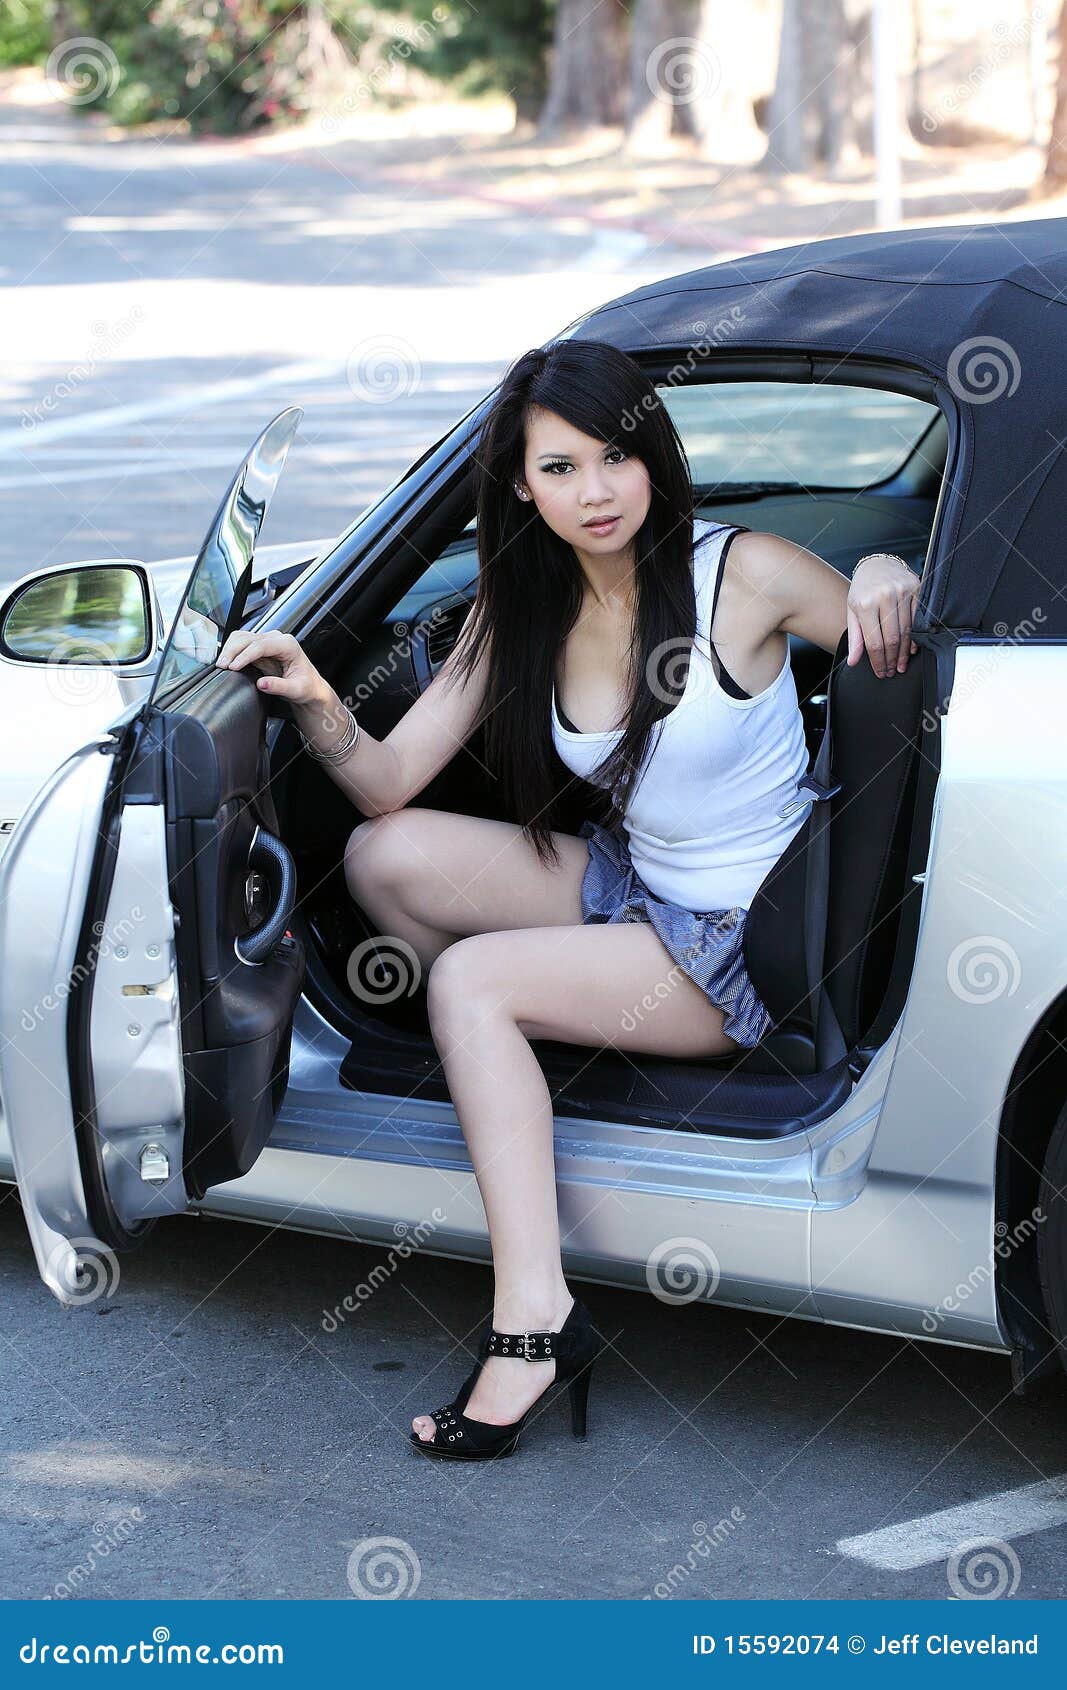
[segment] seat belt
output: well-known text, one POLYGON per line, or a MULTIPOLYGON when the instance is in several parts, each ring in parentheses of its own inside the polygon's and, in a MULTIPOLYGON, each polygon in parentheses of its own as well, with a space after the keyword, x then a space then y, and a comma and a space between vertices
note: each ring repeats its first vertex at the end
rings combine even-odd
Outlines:
MULTIPOLYGON (((797 782, 797 792, 810 791, 809 835, 805 857, 804 910, 804 945, 807 981, 808 1018, 813 1030, 813 1073, 835 1066, 849 1053, 834 1007, 822 978, 829 905, 829 887, 831 800, 841 789, 841 783, 832 781, 831 705, 834 681, 840 659, 836 655, 827 684, 825 721, 822 739, 813 767, 797 782)), ((803 799, 791 800, 779 814, 786 815, 803 799)))

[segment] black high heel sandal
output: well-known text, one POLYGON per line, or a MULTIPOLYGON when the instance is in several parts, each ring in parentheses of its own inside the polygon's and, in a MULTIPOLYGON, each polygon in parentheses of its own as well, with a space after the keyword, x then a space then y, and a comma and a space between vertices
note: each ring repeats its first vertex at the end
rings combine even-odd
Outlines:
POLYGON ((502 1333, 491 1328, 481 1341, 476 1364, 455 1398, 431 1415, 438 1428, 433 1438, 425 1441, 414 1429, 409 1432, 410 1442, 423 1453, 444 1458, 473 1459, 510 1455, 515 1450, 521 1430, 532 1411, 555 1386, 566 1384, 569 1391, 573 1437, 584 1438, 587 1432, 587 1407, 592 1365, 605 1345, 586 1307, 576 1298, 559 1332, 545 1330, 521 1333, 502 1333), (486 1358, 492 1355, 511 1355, 530 1361, 556 1359, 556 1376, 518 1420, 502 1426, 469 1418, 463 1413, 486 1358))

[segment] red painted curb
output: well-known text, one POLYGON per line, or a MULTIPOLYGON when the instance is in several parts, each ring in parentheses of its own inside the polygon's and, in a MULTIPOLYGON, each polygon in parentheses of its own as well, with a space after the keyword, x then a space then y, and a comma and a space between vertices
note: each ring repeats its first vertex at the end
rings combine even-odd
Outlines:
MULTIPOLYGON (((587 208, 568 207, 565 203, 555 205, 533 204, 522 196, 470 184, 463 179, 438 177, 419 185, 427 190, 504 205, 532 216, 573 217, 598 226, 655 235, 679 245, 690 245, 727 252, 745 251, 755 253, 768 250, 772 242, 755 242, 749 237, 722 224, 714 231, 693 229, 681 230, 654 217, 622 218, 587 208)), ((380 172, 379 179, 392 180, 401 185, 410 179, 391 170, 380 172)))
MULTIPOLYGON (((638 233, 678 245, 714 251, 759 253, 770 249, 776 242, 758 240, 725 225, 717 224, 715 230, 683 227, 666 222, 659 216, 620 217, 591 208, 571 207, 564 203, 549 205, 532 203, 522 196, 482 186, 461 178, 439 177, 417 184, 422 190, 504 206, 532 217, 573 217, 597 227, 638 233)), ((283 132, 271 131, 261 135, 226 136, 201 133, 177 138, 188 144, 212 146, 234 154, 285 154, 285 145, 269 145, 283 132)), ((292 155, 320 168, 329 168, 329 162, 318 157, 321 148, 292 148, 292 155)), ((373 180, 408 185, 411 179, 396 168, 381 170, 373 180)), ((165 141, 171 137, 164 135, 150 138, 165 141)), ((131 131, 120 132, 128 137, 131 131)))

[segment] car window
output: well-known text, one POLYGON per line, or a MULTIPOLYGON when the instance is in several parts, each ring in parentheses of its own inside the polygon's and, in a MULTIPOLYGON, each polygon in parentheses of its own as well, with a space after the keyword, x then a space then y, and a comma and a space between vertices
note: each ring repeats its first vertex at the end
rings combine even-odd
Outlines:
MULTIPOLYGON (((782 485, 859 489, 886 479, 902 466, 939 413, 937 406, 905 395, 857 386, 782 382, 733 382, 682 386, 659 382, 656 387, 678 430, 688 458, 699 501, 711 491, 782 485)), ((389 619, 415 621, 430 604, 466 588, 473 599, 478 573, 475 527, 472 522, 423 572, 389 611, 389 619)))
POLYGON ((732 382, 683 386, 657 383, 657 390, 680 435, 697 489, 757 482, 860 488, 885 479, 899 469, 939 411, 935 405, 901 394, 860 387, 779 382, 732 382))
POLYGON ((431 604, 458 591, 469 589, 472 599, 477 585, 478 563, 475 533, 472 525, 437 558, 432 562, 388 613, 388 618, 413 621, 431 604))

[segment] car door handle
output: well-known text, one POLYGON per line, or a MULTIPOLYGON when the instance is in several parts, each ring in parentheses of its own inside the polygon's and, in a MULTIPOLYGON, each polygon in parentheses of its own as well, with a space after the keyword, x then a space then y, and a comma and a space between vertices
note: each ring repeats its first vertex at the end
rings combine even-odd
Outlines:
POLYGON ((294 907, 297 881, 294 861, 286 846, 273 834, 257 824, 249 847, 248 868, 263 872, 273 893, 271 914, 253 932, 235 937, 234 948, 238 959, 245 964, 259 965, 268 958, 284 935, 294 907))

